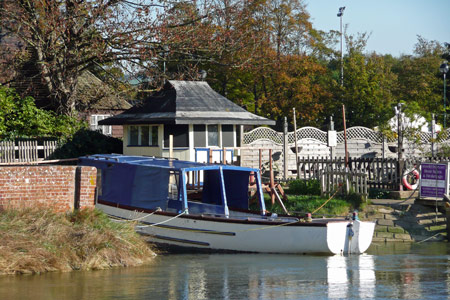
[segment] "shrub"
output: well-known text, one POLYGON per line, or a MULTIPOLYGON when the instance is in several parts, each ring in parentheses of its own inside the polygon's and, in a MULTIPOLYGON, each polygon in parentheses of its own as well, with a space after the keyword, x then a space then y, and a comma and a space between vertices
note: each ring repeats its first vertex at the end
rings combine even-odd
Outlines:
POLYGON ((53 112, 37 108, 33 98, 29 97, 20 97, 13 89, 4 87, 0 85, 0 136, 6 139, 37 137, 47 136, 48 137, 67 137, 72 135, 79 129, 87 126, 86 122, 80 122, 76 117, 62 116, 58 115, 53 112))
POLYGON ((120 154, 123 152, 122 145, 122 140, 120 139, 104 135, 99 132, 86 129, 82 129, 75 133, 72 138, 68 140, 64 143, 52 154, 51 159, 74 158, 91 154, 95 154, 116 153, 120 154))
POLYGON ((298 180, 291 181, 289 184, 289 188, 288 190, 289 194, 302 195, 320 195, 320 184, 319 180, 314 179, 310 180, 306 180, 296 179, 298 180))
POLYGON ((369 190, 369 198, 374 199, 385 199, 390 197, 390 191, 385 190, 376 188, 372 188, 370 189, 369 190))

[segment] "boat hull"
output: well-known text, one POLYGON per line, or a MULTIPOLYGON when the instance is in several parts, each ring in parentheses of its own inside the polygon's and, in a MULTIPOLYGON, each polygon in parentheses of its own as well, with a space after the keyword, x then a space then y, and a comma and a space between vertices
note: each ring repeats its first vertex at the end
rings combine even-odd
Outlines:
POLYGON ((219 218, 185 215, 176 215, 158 212, 140 212, 130 209, 115 207, 103 204, 97 204, 98 208, 109 215, 125 220, 139 220, 136 231, 147 236, 149 241, 156 244, 172 246, 179 248, 194 249, 201 251, 221 251, 244 252, 277 253, 292 253, 303 254, 310 253, 331 255, 352 253, 356 254, 363 253, 370 245, 374 229, 374 223, 347 220, 337 220, 327 221, 322 219, 308 223, 293 222, 289 223, 249 218, 219 218))

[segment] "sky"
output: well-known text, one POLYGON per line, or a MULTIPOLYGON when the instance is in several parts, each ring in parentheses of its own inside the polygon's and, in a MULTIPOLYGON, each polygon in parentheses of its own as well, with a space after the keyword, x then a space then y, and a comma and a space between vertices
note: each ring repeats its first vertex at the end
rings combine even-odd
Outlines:
POLYGON ((304 0, 314 28, 325 31, 334 30, 340 31, 340 21, 337 15, 340 6, 345 6, 343 24, 348 26, 348 33, 353 34, 360 32, 371 33, 366 49, 370 52, 374 51, 380 54, 390 54, 397 57, 403 54, 412 54, 419 35, 428 40, 436 40, 441 43, 450 42, 450 0, 304 0))

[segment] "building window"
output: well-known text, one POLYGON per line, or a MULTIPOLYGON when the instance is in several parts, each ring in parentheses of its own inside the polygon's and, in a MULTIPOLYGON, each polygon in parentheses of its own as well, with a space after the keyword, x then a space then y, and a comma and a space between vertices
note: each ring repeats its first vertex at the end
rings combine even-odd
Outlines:
POLYGON ((208 146, 219 146, 219 136, 218 125, 208 125, 208 146))
POLYGON ((180 148, 189 147, 189 129, 188 125, 183 125, 165 124, 164 127, 164 147, 168 148, 169 146, 169 136, 172 135, 173 137, 173 147, 178 147, 180 148))
POLYGON ((193 126, 194 134, 194 147, 206 147, 206 125, 202 124, 197 124, 193 126))
POLYGON ((129 129, 129 146, 157 146, 158 144, 158 126, 150 126, 146 125, 148 126, 130 126, 129 129))
POLYGON ((111 116, 112 115, 91 115, 90 118, 90 129, 94 131, 98 131, 106 135, 111 135, 112 133, 112 126, 102 125, 98 125, 98 122, 111 116))

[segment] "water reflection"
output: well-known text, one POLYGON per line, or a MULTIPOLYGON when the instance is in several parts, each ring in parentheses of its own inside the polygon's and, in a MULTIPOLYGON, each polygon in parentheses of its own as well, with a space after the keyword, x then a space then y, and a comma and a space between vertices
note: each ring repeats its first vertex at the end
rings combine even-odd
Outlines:
POLYGON ((328 290, 328 294, 329 298, 347 298, 348 288, 347 263, 346 257, 340 256, 332 256, 327 259, 327 274, 328 290))
POLYGON ((335 299, 349 298, 349 286, 351 285, 352 289, 357 290, 358 294, 356 295, 352 292, 353 296, 365 299, 375 297, 376 282, 374 257, 370 255, 362 255, 355 257, 334 256, 327 259, 327 268, 328 298, 335 299))
POLYGON ((450 284, 450 248, 447 243, 435 246, 410 246, 391 249, 383 245, 370 249, 369 254, 357 256, 319 256, 235 254, 231 255, 170 255, 157 257, 153 264, 145 267, 88 272, 56 273, 37 276, 0 277, 0 299, 174 299, 319 299, 367 299, 390 298, 419 299, 448 299, 450 284))

